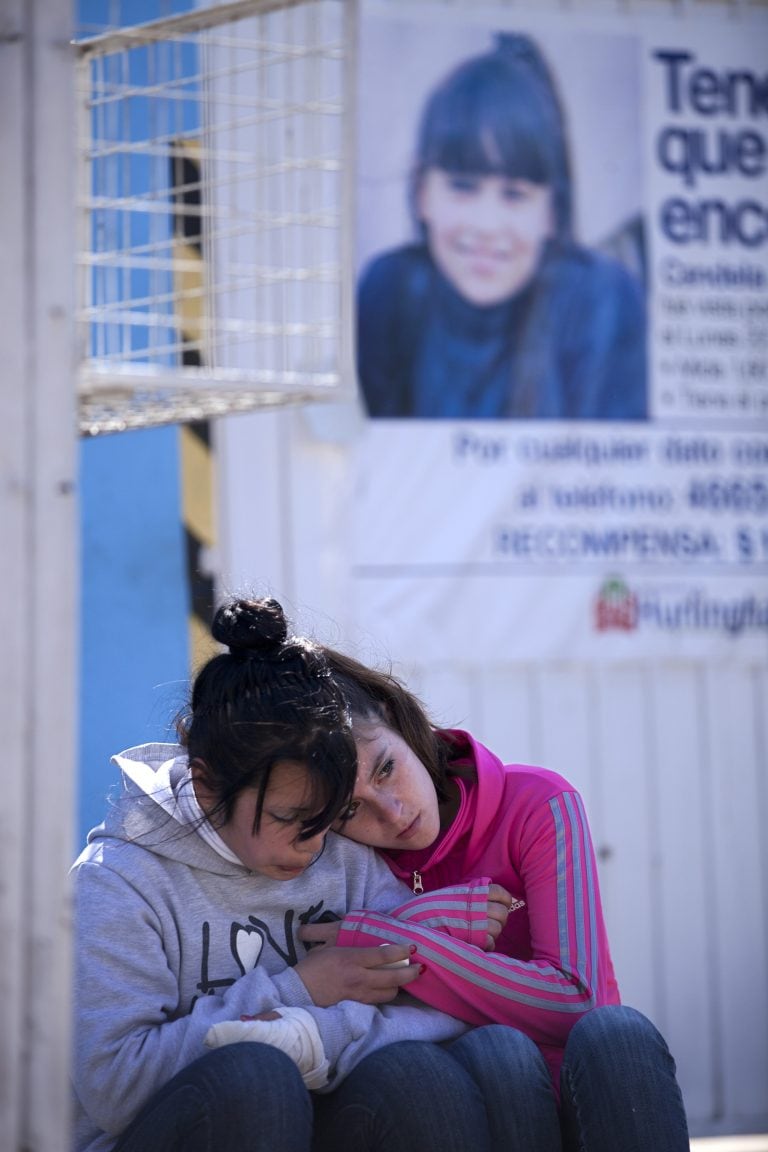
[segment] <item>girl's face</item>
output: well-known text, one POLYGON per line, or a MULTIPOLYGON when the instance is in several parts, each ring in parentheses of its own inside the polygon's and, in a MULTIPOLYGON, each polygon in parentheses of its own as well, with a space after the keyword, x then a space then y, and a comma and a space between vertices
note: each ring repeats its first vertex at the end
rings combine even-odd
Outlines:
MULTIPOLYGON (((322 850, 327 830, 322 831, 310 839, 298 840, 304 822, 318 810, 312 803, 312 790, 306 769, 301 763, 286 761, 275 764, 265 794, 260 826, 256 831, 257 790, 253 788, 245 789, 236 799, 231 817, 226 824, 216 829, 220 837, 246 868, 265 877, 277 880, 295 879, 314 861, 322 850)), ((205 796, 196 783, 199 804, 206 810, 205 796)))
POLYGON ((420 218, 426 228, 430 251, 437 266, 459 294, 476 306, 489 306, 501 303, 515 295, 530 282, 538 266, 544 244, 555 232, 551 187, 505 176, 450 172, 439 168, 429 168, 424 176, 419 189, 417 205, 420 218))
POLYGON ((358 769, 352 802, 347 811, 349 815, 337 828, 347 837, 364 844, 394 851, 426 848, 434 842, 440 830, 440 816, 437 793, 429 772, 401 736, 383 724, 355 722, 354 727, 358 762, 358 769))

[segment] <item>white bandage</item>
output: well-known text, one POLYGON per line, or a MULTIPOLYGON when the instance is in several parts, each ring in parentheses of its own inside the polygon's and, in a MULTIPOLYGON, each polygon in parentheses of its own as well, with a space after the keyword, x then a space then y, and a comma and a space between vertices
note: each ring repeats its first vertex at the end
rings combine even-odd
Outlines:
POLYGON ((280 1012, 280 1018, 273 1020, 240 1020, 224 1021, 214 1025, 209 1029, 205 1037, 206 1047, 215 1048, 233 1043, 253 1041, 271 1045, 286 1053, 297 1064, 307 1089, 317 1089, 328 1083, 329 1066, 317 1025, 313 1017, 303 1008, 281 1006, 274 1010, 280 1012))

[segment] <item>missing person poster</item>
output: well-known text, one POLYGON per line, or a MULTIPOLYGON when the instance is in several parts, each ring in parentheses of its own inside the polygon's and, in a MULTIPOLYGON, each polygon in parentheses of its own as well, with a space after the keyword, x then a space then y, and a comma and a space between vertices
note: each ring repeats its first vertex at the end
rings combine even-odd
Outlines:
POLYGON ((367 3, 360 8, 357 72, 356 362, 364 425, 357 451, 353 574, 358 616, 406 660, 586 658, 731 653, 766 657, 768 636, 768 72, 764 54, 768 13, 740 11, 739 19, 689 9, 666 19, 561 9, 551 14, 455 5, 367 3))

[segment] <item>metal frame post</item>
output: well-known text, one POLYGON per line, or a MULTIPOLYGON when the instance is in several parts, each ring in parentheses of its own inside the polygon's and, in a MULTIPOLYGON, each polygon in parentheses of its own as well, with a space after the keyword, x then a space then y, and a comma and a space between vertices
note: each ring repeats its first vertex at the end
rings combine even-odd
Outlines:
POLYGON ((0 1040, 0 1148, 5 1152, 62 1152, 70 1146, 71 918, 67 873, 73 850, 77 694, 76 523, 75 478, 77 439, 73 313, 74 301, 74 105, 71 0, 2 0, 0 11, 0 203, 0 315, 3 328, 0 397, 0 525, 4 554, 0 572, 0 632, 4 647, 0 664, 0 729, 3 735, 3 799, 0 815, 0 995, 5 1008, 0 1040))

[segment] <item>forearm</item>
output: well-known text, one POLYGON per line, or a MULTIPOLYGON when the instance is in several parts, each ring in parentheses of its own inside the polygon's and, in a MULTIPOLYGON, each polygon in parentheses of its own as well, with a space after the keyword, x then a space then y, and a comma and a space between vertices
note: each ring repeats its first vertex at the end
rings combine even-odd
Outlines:
POLYGON ((290 969, 273 980, 260 970, 251 971, 218 995, 208 995, 197 1000, 188 1014, 172 1020, 159 1007, 163 1001, 156 984, 154 990, 109 983, 111 988, 121 988, 113 998, 113 1007, 93 1008, 109 994, 107 987, 93 988, 78 998, 74 1079, 76 1089, 94 1123, 112 1135, 122 1131, 158 1087, 207 1051, 203 1040, 212 1024, 271 1009, 282 1003, 301 1005, 311 1002, 300 979, 290 969))
POLYGON ((456 1038, 466 1030, 466 1024, 442 1012, 417 1002, 404 995, 392 1003, 377 1007, 346 1001, 329 1008, 311 1007, 307 1010, 315 1020, 322 1039, 324 1051, 334 1072, 325 1091, 336 1089, 344 1077, 364 1058, 380 1048, 400 1040, 419 1040, 437 1043, 456 1038))
POLYGON ((471 1024, 501 1023, 522 1028, 538 1043, 562 1044, 576 1021, 597 1003, 597 988, 585 982, 579 974, 542 958, 524 961, 495 952, 488 952, 420 925, 413 925, 379 913, 361 912, 346 916, 339 933, 338 944, 342 946, 358 946, 380 942, 416 945, 417 951, 412 962, 423 964, 426 971, 409 985, 408 991, 418 999, 471 1024))
POLYGON ((488 933, 488 909, 491 880, 487 877, 480 877, 463 884, 455 885, 419 895, 390 911, 389 916, 412 926, 432 929, 481 948, 485 945, 488 933))

